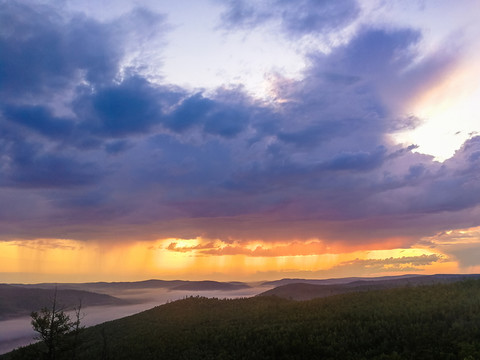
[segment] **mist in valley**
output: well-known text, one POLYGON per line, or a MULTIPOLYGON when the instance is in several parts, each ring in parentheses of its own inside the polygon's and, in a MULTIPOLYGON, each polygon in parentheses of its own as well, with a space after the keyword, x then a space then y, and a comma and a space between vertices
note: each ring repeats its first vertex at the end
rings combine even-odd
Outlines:
MULTIPOLYGON (((223 298, 237 298, 254 296, 262 292, 270 289, 272 287, 253 287, 229 291, 191 291, 171 290, 162 288, 156 289, 113 290, 109 289, 100 290, 96 289, 95 292, 102 293, 114 296, 118 298, 130 301, 131 305, 111 306, 93 306, 82 308, 82 318, 81 323, 85 326, 91 326, 112 320, 135 314, 169 302, 182 299, 191 296, 197 296, 223 298)), ((33 330, 31 324, 31 317, 21 317, 0 321, 0 354, 8 352, 16 348, 27 345, 36 341, 34 337, 36 333, 33 330)), ((68 312, 71 318, 75 318, 73 312, 68 312)))

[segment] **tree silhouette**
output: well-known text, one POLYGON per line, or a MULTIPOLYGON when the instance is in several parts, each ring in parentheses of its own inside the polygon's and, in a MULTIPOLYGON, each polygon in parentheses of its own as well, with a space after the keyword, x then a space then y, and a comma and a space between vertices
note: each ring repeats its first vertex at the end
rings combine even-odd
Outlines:
POLYGON ((82 319, 83 319, 84 315, 81 311, 82 307, 82 302, 80 299, 78 307, 74 308, 75 317, 75 321, 72 322, 72 326, 73 340, 73 352, 72 359, 75 360, 76 358, 76 354, 78 342, 78 336, 80 332, 80 331, 85 327, 80 325, 82 319))
POLYGON ((55 360, 59 350, 65 343, 65 339, 67 334, 73 333, 74 337, 74 358, 78 333, 83 327, 80 326, 81 316, 81 301, 79 307, 75 309, 75 321, 71 320, 69 315, 64 312, 62 308, 58 308, 57 299, 57 289, 55 288, 54 296, 51 308, 44 307, 38 312, 35 311, 31 313, 31 323, 33 328, 38 334, 35 338, 44 342, 47 348, 47 351, 45 355, 46 359, 55 360))

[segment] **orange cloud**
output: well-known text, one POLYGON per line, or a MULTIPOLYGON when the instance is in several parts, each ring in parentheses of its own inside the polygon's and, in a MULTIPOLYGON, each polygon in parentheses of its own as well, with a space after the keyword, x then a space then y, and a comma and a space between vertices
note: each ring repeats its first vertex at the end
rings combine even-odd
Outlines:
POLYGON ((331 254, 340 254, 357 251, 361 251, 402 248, 405 242, 405 238, 388 238, 383 241, 375 242, 368 244, 355 244, 343 242, 328 244, 319 240, 315 240, 304 242, 299 241, 272 243, 260 241, 254 242, 233 242, 217 240, 213 241, 202 242, 190 245, 187 241, 171 241, 164 249, 171 251, 185 253, 190 253, 197 256, 204 256, 243 255, 251 257, 268 257, 291 256, 301 256, 331 254))
POLYGON ((170 251, 181 252, 193 252, 198 255, 211 255, 215 256, 230 255, 244 255, 254 257, 296 256, 317 255, 326 253, 328 250, 324 243, 320 241, 313 241, 305 243, 295 241, 291 243, 270 246, 265 244, 251 246, 250 242, 246 244, 238 243, 231 245, 224 242, 218 241, 214 242, 201 243, 196 245, 187 245, 179 246, 177 242, 172 242, 165 248, 170 251))
POLYGON ((186 253, 186 252, 190 252, 195 250, 199 250, 210 249, 214 248, 215 246, 213 242, 209 242, 204 244, 198 244, 193 246, 183 245, 183 246, 178 244, 178 242, 171 242, 166 248, 167 250, 186 253))

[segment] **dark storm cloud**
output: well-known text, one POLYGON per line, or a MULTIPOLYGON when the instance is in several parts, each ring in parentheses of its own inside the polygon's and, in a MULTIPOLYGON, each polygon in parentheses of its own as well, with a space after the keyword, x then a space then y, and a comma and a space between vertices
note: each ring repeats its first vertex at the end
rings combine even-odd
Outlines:
MULTIPOLYGON (((120 62, 125 46, 119 39, 128 29, 117 23, 99 23, 80 14, 65 16, 49 6, 28 4, 11 1, 2 1, 2 30, 0 34, 0 128, 2 132, 0 147, 2 154, 0 161, 1 186, 31 188, 69 188, 97 184, 103 173, 99 155, 91 161, 91 150, 101 148, 104 136, 117 136, 145 131, 156 121, 161 101, 151 99, 158 94, 150 90, 144 79, 129 78, 119 83, 112 80, 118 75, 120 62), (74 106, 67 111, 69 116, 55 114, 71 102, 75 105, 83 102, 81 109, 74 106), (93 109, 89 114, 87 105, 93 109)), ((135 21, 149 20, 159 22, 163 19, 136 9, 130 17, 126 14, 123 20, 129 20, 134 28, 135 21)), ((106 151, 121 151, 120 147, 106 144, 106 151)))
POLYGON ((424 183, 423 191, 413 203, 415 208, 419 208, 424 211, 434 212, 449 211, 457 211, 477 206, 480 204, 480 169, 478 161, 471 161, 471 157, 480 151, 480 137, 477 136, 466 141, 462 148, 458 150, 453 158, 446 160, 432 181, 426 187, 424 183))
POLYGON ((0 179, 0 186, 12 187, 41 188, 55 188, 57 187, 66 188, 89 185, 96 183, 101 175, 101 172, 94 163, 88 162, 71 157, 65 156, 50 152, 44 150, 42 146, 25 142, 20 142, 15 144, 9 154, 9 160, 7 164, 3 164, 0 179))
MULTIPOLYGON (((305 80, 298 82, 279 81, 277 89, 279 98, 287 101, 283 107, 285 121, 277 126, 280 130, 275 134, 279 140, 307 148, 323 147, 321 158, 327 154, 329 158, 335 152, 353 153, 366 151, 371 152, 376 148, 383 145, 386 133, 398 129, 415 126, 415 122, 411 117, 401 118, 389 108, 389 99, 383 98, 389 94, 384 89, 388 86, 401 86, 410 79, 406 74, 406 68, 415 61, 417 55, 413 50, 420 38, 419 32, 407 29, 391 30, 362 28, 347 44, 336 47, 329 54, 317 53, 310 54, 310 66, 305 72, 305 80)), ((441 67, 432 67, 431 73, 442 71, 441 67)))
POLYGON ((181 132, 200 122, 211 110, 215 106, 212 100, 205 98, 200 94, 195 94, 183 100, 179 107, 172 113, 167 123, 168 127, 177 132, 181 132))
POLYGON ((341 153, 324 164, 323 163, 323 168, 330 170, 344 171, 348 170, 363 171, 371 170, 376 168, 382 165, 386 151, 386 150, 383 146, 379 146, 376 150, 371 153, 364 152, 350 153, 341 153))
POLYGON ((153 126, 159 123, 162 118, 162 111, 161 107, 162 95, 158 90, 150 85, 145 79, 136 77, 126 79, 120 83, 101 88, 97 91, 80 95, 75 101, 73 109, 82 122, 79 127, 83 130, 96 135, 104 137, 118 137, 127 136, 131 134, 143 133, 149 130, 153 126))
POLYGON ((127 141, 119 140, 120 141, 115 141, 107 143, 105 146, 105 151, 110 154, 115 155, 127 150, 129 147, 129 145, 127 141))
POLYGON ((13 99, 17 96, 23 97, 29 95, 34 96, 70 86, 72 80, 81 76, 91 83, 100 83, 111 80, 117 71, 120 52, 115 43, 109 27, 81 16, 77 16, 67 20, 63 18, 53 9, 47 6, 28 6, 24 4, 12 1, 2 1, 1 21, 3 30, 0 35, 0 77, 2 85, 0 90, 3 97, 13 99))
MULTIPOLYGON (((446 69, 450 54, 418 59, 415 48, 422 36, 417 30, 363 28, 347 42, 331 49, 330 53, 311 53, 302 80, 279 79, 274 88, 278 103, 263 103, 248 96, 240 89, 219 89, 211 92, 191 91, 167 84, 158 84, 147 79, 138 68, 120 69, 126 46, 135 46, 124 27, 139 25, 140 33, 163 19, 144 10, 122 16, 122 22, 98 23, 80 14, 64 18, 51 9, 4 2, 8 31, 0 32, 0 60, 9 70, 2 73, 0 131, 0 234, 6 237, 56 237, 80 239, 146 239, 201 236, 224 241, 262 239, 270 241, 316 239, 354 246, 398 237, 391 246, 407 246, 422 236, 455 227, 479 225, 479 137, 472 138, 449 160, 440 165, 429 156, 414 153, 415 146, 393 146, 387 135, 395 130, 415 127, 419 119, 397 112, 393 105, 415 96, 421 86, 446 69), (7 212, 5 203, 16 200, 15 211, 7 212), (59 106, 55 99, 64 95, 69 97, 59 106), (18 54, 18 64, 10 59, 18 54)), ((352 20, 358 10, 351 3, 300 1, 297 13, 292 2, 273 1, 275 12, 262 15, 242 1, 232 7, 248 6, 237 15, 238 25, 279 19, 291 37, 335 28, 352 20)))
POLYGON ((32 130, 52 139, 60 139, 72 136, 74 128, 74 122, 70 119, 66 119, 56 118, 49 109, 43 106, 33 106, 29 105, 21 106, 10 106, 5 107, 3 111, 3 117, 5 120, 10 121, 32 130))
POLYGON ((319 33, 336 29, 346 25, 355 19, 359 13, 359 9, 357 3, 352 0, 343 1, 321 0, 302 0, 293 2, 286 0, 273 0, 260 3, 242 0, 240 1, 230 1, 226 10, 223 14, 222 18, 224 26, 234 28, 244 28, 251 29, 270 21, 274 22, 279 21, 284 32, 289 36, 298 36, 315 33, 319 33))
POLYGON ((397 76, 399 73, 392 73, 392 69, 400 69, 410 64, 414 55, 412 47, 420 40, 421 34, 417 31, 409 29, 399 29, 390 31, 383 29, 368 29, 369 28, 360 31, 358 35, 347 45, 338 50, 335 59, 335 66, 348 73, 357 75, 372 77, 382 77, 386 75, 392 77, 397 76))
POLYGON ((318 145, 344 133, 345 127, 349 125, 336 121, 329 121, 327 120, 298 131, 293 130, 288 132, 280 131, 277 134, 278 139, 286 143, 289 143, 299 147, 305 147, 309 148, 313 146, 318 145))
MULTIPOLYGON (((348 43, 337 45, 330 54, 316 53, 310 54, 311 67, 306 71, 311 78, 319 79, 313 82, 319 84, 320 79, 330 83, 335 93, 335 88, 340 88, 342 92, 349 88, 355 89, 357 101, 361 99, 360 93, 368 100, 365 105, 370 107, 370 111, 378 113, 382 118, 389 116, 396 116, 388 121, 381 121, 384 130, 393 131, 404 129, 412 129, 420 124, 420 120, 412 114, 404 114, 402 106, 431 85, 445 74, 457 62, 454 53, 460 49, 460 45, 454 42, 443 45, 446 47, 428 56, 420 56, 418 49, 422 41, 422 35, 419 30, 407 28, 373 28, 364 26, 360 28, 348 43)), ((343 98, 343 105, 352 100, 343 98)))
POLYGON ((123 81, 118 81, 120 64, 131 39, 127 38, 143 30, 151 32, 163 22, 163 17, 138 9, 122 17, 121 22, 100 23, 81 14, 65 15, 46 5, 29 5, 12 1, 2 1, 2 31, 0 35, 0 92, 2 96, 0 104, 4 120, 17 123, 23 127, 37 132, 53 140, 68 142, 82 148, 98 147, 102 142, 94 136, 122 136, 126 134, 144 132, 160 119, 162 100, 153 98, 158 96, 158 89, 152 90, 145 79, 127 75, 123 81), (68 117, 55 115, 59 110, 70 106, 68 117), (144 30, 146 23, 150 27, 144 30))
POLYGON ((218 90, 216 94, 211 98, 206 98, 200 93, 195 94, 185 98, 181 102, 169 116, 165 123, 166 127, 176 132, 182 132, 196 126, 202 129, 205 133, 230 138, 234 137, 241 132, 250 124, 252 115, 256 109, 250 101, 246 101, 244 94, 238 91, 218 90))

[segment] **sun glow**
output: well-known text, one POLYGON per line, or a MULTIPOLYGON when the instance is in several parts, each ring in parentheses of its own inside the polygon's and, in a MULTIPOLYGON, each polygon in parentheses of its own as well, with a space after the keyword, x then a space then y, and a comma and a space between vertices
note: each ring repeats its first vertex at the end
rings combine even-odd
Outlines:
POLYGON ((414 130, 397 134, 393 137, 400 143, 411 143, 419 146, 416 151, 434 156, 437 160, 442 161, 452 156, 466 140, 480 131, 479 125, 480 111, 480 85, 478 81, 480 74, 480 66, 477 61, 460 66, 437 84, 416 98, 411 105, 410 112, 424 122, 414 130))

